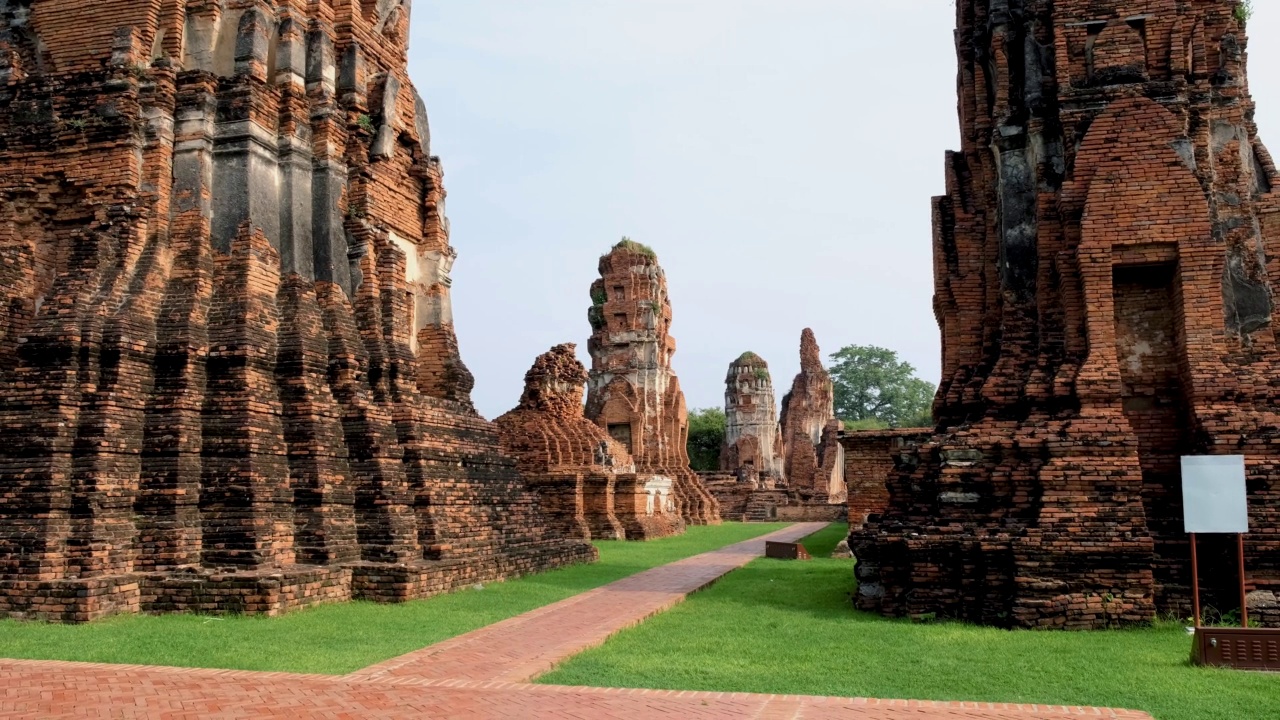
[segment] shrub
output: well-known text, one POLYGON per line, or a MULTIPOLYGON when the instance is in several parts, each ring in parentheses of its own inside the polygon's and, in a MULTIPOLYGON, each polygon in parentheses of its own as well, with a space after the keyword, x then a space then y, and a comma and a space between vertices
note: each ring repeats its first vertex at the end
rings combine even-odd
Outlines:
POLYGON ((614 250, 625 250, 656 260, 656 252, 648 246, 634 241, 629 238, 624 236, 620 242, 614 246, 614 250))

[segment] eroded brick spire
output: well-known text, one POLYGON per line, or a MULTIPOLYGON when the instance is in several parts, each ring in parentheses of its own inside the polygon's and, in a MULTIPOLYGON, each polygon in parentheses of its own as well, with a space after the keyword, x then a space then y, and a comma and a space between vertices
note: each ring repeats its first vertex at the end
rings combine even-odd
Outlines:
POLYGON ((586 369, 575 355, 576 345, 571 343, 558 345, 537 358, 525 377, 525 386, 518 409, 546 412, 567 418, 583 417, 583 389, 588 377, 586 369))
POLYGON ((690 468, 687 447, 688 420, 685 398, 670 362, 677 345, 670 333, 672 309, 664 273, 652 248, 625 238, 599 259, 600 276, 589 289, 592 302, 587 315, 593 331, 588 346, 592 359, 586 415, 630 449, 639 469, 673 478, 681 515, 691 524, 719 523, 717 503, 690 468))

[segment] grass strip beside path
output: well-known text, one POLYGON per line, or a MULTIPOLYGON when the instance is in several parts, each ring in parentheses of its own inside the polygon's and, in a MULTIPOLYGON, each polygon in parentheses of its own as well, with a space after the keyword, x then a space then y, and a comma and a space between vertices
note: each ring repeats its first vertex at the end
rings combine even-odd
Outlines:
MULTIPOLYGON (((940 700, 1103 706, 1144 710, 1161 720, 1273 720, 1280 717, 1280 675, 1197 668, 1188 663, 1191 641, 1180 626, 1165 623, 1149 629, 1098 632, 1010 631, 952 623, 915 624, 855 611, 849 601, 853 586, 850 560, 816 559, 804 562, 759 559, 730 574, 674 608, 612 638, 604 646, 581 653, 538 681, 549 684, 940 700)), ((839 527, 826 529, 803 541, 815 558, 821 558, 831 536, 843 533, 839 527)))
POLYGON ((691 526, 685 535, 647 542, 598 541, 599 563, 575 566, 399 605, 358 602, 324 605, 277 617, 172 615, 156 616, 123 616, 85 625, 70 626, 0 620, 0 657, 328 674, 344 674, 564 599, 639 572, 781 529, 788 523, 753 524, 728 523, 718 526, 691 526))

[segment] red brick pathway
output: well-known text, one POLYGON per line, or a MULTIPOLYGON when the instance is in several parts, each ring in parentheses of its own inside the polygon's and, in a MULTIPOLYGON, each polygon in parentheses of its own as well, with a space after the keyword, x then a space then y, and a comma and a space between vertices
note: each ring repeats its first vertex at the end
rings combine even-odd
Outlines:
MULTIPOLYGON (((793 696, 540 686, 521 683, 563 659, 672 604, 763 552, 763 537, 651 570, 538 610, 342 677, 41 661, 0 661, 0 718, 90 718, 180 720, 189 719, 431 718, 470 719, 525 718, 555 720, 711 718, 893 720, 1021 720, 1080 717, 1150 720, 1144 713, 1098 709, 976 703, 943 703, 793 696)), ((773 539, 799 539, 822 525, 795 525, 766 537, 773 539)))
POLYGON ((645 571, 562 601, 361 670, 350 677, 373 679, 400 677, 486 681, 525 682, 548 671, 563 660, 604 642, 612 635, 678 603, 687 596, 763 554, 766 540, 794 542, 825 527, 827 523, 799 523, 766 535, 645 571))

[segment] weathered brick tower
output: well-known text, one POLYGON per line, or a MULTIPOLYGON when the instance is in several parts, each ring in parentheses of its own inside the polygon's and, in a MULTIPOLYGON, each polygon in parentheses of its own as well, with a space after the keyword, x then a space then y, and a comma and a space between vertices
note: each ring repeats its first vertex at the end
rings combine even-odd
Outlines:
POLYGON ((790 489, 801 494, 807 502, 842 503, 846 501, 845 464, 844 447, 838 442, 842 424, 834 415, 834 387, 832 379, 822 363, 820 350, 812 329, 805 328, 802 332, 800 347, 801 370, 794 379, 791 389, 783 398, 780 419, 781 440, 785 459, 785 476, 790 489))
POLYGON ((755 481, 762 478, 775 483, 783 480, 783 461, 778 426, 775 394, 767 362, 753 352, 745 352, 730 365, 726 376, 725 437, 720 456, 720 467, 722 471, 736 474, 740 480, 755 481))
POLYGON ((553 537, 490 426, 470 406, 471 379, 458 354, 449 303, 450 246, 440 163, 431 153, 426 111, 406 76, 409 0, 0 0, 0 361, 0 615, 81 622, 115 612, 235 610, 272 613, 319 601, 357 597, 398 600, 594 557, 590 546, 553 537))
POLYGON ((591 286, 592 305, 587 314, 593 331, 588 347, 592 359, 585 416, 600 426, 632 454, 638 473, 671 477, 679 513, 688 525, 720 523, 718 504, 689 466, 687 448, 688 420, 684 395, 670 364, 677 345, 669 333, 672 315, 664 274, 652 249, 625 239, 599 260, 600 276, 591 286))
MULTIPOLYGON (((1280 366, 1272 292, 1280 278, 1280 174, 1257 136, 1245 70, 1244 12, 1234 0, 964 0, 957 3, 961 151, 947 154, 947 194, 934 200, 936 311, 943 337, 943 377, 934 406, 943 432, 922 445, 890 481, 890 508, 851 539, 859 559, 859 606, 895 615, 931 613, 1004 626, 1089 628, 1146 621, 1162 610, 1189 615, 1188 545, 1182 532, 1178 457, 1183 454, 1245 454, 1247 459, 1252 529, 1246 544, 1255 600, 1263 604, 1280 586, 1280 366)), ((1226 545, 1209 543, 1204 564, 1212 603, 1231 610, 1234 569, 1226 545)))

